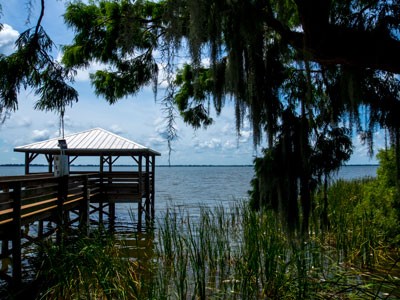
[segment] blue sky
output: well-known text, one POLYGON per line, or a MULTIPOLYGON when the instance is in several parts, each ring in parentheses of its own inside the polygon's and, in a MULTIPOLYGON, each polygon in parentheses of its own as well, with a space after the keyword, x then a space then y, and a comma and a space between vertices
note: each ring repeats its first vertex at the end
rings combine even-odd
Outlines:
MULTIPOLYGON (((95 69, 94 65, 91 69, 79 71, 74 86, 79 91, 79 102, 67 108, 65 119, 65 130, 66 134, 85 130, 96 127, 100 127, 158 151, 163 155, 157 159, 157 164, 168 164, 168 151, 167 142, 164 137, 165 123, 160 100, 156 101, 150 87, 146 87, 139 93, 133 97, 126 98, 111 106, 104 99, 96 97, 90 84, 88 74, 95 69)), ((216 164, 220 165, 233 164, 239 165, 251 163, 260 150, 254 149, 252 141, 252 133, 250 123, 246 121, 238 139, 235 128, 235 117, 233 105, 228 101, 221 115, 214 118, 215 123, 206 130, 200 129, 196 131, 183 123, 179 116, 176 120, 179 138, 173 144, 174 150, 171 157, 171 164, 216 164)), ((59 136, 59 119, 57 114, 34 111, 35 95, 29 90, 22 90, 19 96, 19 108, 0 127, 0 164, 13 163, 24 163, 24 154, 12 152, 14 147, 50 138, 59 136)), ((4 29, 0 33, 0 53, 9 54, 19 33, 23 32, 27 27, 35 25, 37 12, 33 11, 31 19, 31 25, 26 25, 28 11, 25 4, 28 1, 14 0, 0 0, 3 10, 0 22, 4 24, 4 29)), ((46 0, 46 9, 43 25, 56 45, 68 44, 72 40, 73 32, 67 29, 63 22, 64 1, 46 0)), ((354 164, 376 163, 368 157, 366 148, 355 137, 354 142, 355 146, 354 153, 349 163, 354 164)), ((381 133, 377 133, 376 143, 378 147, 383 145, 383 138, 381 133)), ((84 159, 75 163, 94 163, 98 161, 84 159)), ((54 52, 54 58, 60 57, 60 53, 54 52)), ((39 1, 32 1, 38 9, 39 1)), ((160 90, 158 98, 162 98, 162 90, 160 90)))

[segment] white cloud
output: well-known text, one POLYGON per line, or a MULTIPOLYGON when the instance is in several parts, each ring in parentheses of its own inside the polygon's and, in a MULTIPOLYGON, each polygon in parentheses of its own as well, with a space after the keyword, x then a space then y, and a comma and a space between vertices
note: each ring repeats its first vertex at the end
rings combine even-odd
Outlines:
POLYGON ((51 137, 50 134, 49 130, 45 129, 43 130, 33 130, 32 135, 31 137, 34 142, 46 140, 50 138, 51 137))
POLYGON ((211 61, 209 57, 203 57, 201 61, 201 65, 205 67, 210 67, 211 63, 211 61))
POLYGON ((241 143, 245 143, 249 142, 250 138, 251 138, 253 133, 252 132, 251 130, 242 130, 241 132, 240 130, 239 142, 241 143))
POLYGON ((196 141, 195 146, 202 149, 216 149, 221 148, 222 143, 220 138, 213 138, 209 140, 196 141))
POLYGON ((110 131, 118 135, 123 134, 125 131, 117 124, 112 124, 109 128, 110 131))
POLYGON ((91 62, 89 67, 83 69, 79 69, 78 68, 77 73, 74 79, 78 82, 86 82, 90 81, 90 74, 92 74, 96 72, 98 70, 105 69, 107 65, 96 62, 91 62))
POLYGON ((0 32, 0 53, 7 55, 11 54, 14 50, 14 46, 15 42, 19 36, 19 35, 18 31, 14 30, 13 27, 7 24, 3 24, 3 28, 0 32))
POLYGON ((163 138, 159 136, 152 136, 147 139, 152 146, 160 146, 166 144, 166 140, 163 138))
POLYGON ((227 133, 231 133, 236 131, 236 129, 234 127, 233 122, 229 122, 227 123, 222 127, 221 132, 225 134, 227 133))
POLYGON ((229 150, 238 148, 238 144, 237 141, 230 140, 226 140, 228 141, 225 141, 223 146, 225 150, 226 149, 229 150))
MULTIPOLYGON (((164 117, 157 117, 153 123, 154 129, 156 136, 165 141, 168 139, 168 128, 167 119, 164 117)), ((178 136, 178 138, 182 138, 182 132, 180 129, 180 127, 177 122, 179 122, 179 116, 176 121, 178 121, 172 126, 174 126, 174 130, 175 130, 178 136)))
POLYGON ((26 128, 31 126, 32 124, 32 119, 29 117, 12 115, 11 117, 5 124, 6 127, 11 129, 20 128, 26 128))

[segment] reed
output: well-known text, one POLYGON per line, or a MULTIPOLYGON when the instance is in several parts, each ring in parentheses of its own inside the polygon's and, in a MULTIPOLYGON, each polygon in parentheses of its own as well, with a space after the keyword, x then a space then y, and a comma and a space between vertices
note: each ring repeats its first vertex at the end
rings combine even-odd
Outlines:
POLYGON ((37 299, 136 299, 140 292, 140 284, 137 274, 137 263, 122 258, 120 251, 112 237, 102 232, 93 234, 91 237, 83 236, 72 238, 61 245, 57 245, 51 241, 41 244, 41 254, 37 259, 40 263, 37 281, 42 285, 41 292, 37 299))
MULTIPOLYGON (((387 297, 399 287, 399 280, 392 277, 377 276, 348 264, 356 261, 355 254, 361 255, 362 242, 376 237, 365 232, 359 237, 334 224, 335 228, 343 233, 335 234, 329 231, 312 231, 308 237, 288 233, 272 212, 254 212, 243 203, 228 209, 220 207, 212 209, 203 207, 200 211, 200 215, 192 219, 189 215, 171 211, 159 220, 158 249, 155 261, 162 262, 153 271, 157 279, 161 273, 169 277, 164 282, 164 286, 169 286, 167 299, 297 299, 334 297, 350 297, 360 295, 367 297, 374 294, 376 299, 387 297), (333 247, 335 238, 341 239, 340 243, 333 247), (165 244, 171 251, 164 252, 165 244), (350 253, 350 258, 344 255, 350 253)), ((355 226, 354 220, 346 220, 343 226, 355 226)), ((364 215, 360 221, 366 221, 369 215, 364 215)))
MULTIPOLYGON (((319 208, 317 196, 312 225, 307 236, 288 231, 279 218, 271 211, 255 212, 244 201, 230 207, 201 207, 199 214, 193 215, 181 209, 168 209, 157 221, 156 231, 148 236, 155 242, 146 244, 144 248, 151 248, 145 263, 143 257, 135 259, 121 255, 124 243, 117 243, 112 238, 103 236, 79 237, 59 248, 51 244, 44 247, 43 266, 40 276, 43 282, 49 283, 48 290, 40 295, 44 299, 76 298, 99 299, 305 299, 395 299, 399 297, 400 281, 396 274, 400 274, 398 253, 393 250, 387 236, 393 231, 394 224, 378 220, 381 216, 379 210, 385 211, 385 207, 378 207, 367 192, 375 189, 365 187, 374 183, 370 179, 351 182, 337 182, 329 191, 329 227, 324 228, 318 220, 319 208)), ((133 238, 140 239, 138 233, 133 238)))

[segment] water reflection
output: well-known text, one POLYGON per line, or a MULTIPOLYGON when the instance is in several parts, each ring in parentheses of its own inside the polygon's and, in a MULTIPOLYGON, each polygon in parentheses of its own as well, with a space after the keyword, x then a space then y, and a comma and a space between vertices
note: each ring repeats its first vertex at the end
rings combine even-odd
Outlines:
POLYGON ((118 233, 115 234, 117 244, 120 248, 122 257, 131 259, 135 261, 139 261, 143 264, 147 264, 154 256, 154 231, 151 230, 148 232, 118 233))

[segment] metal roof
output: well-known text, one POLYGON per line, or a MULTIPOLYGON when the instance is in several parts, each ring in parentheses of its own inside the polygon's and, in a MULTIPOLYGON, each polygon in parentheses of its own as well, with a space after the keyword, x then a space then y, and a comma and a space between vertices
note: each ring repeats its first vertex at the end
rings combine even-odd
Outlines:
MULTIPOLYGON (((117 135, 101 128, 96 128, 65 136, 67 147, 66 154, 79 156, 82 155, 90 156, 105 155, 126 155, 144 154, 146 153, 159 156, 160 153, 137 143, 117 135)), ((14 148, 14 151, 19 152, 24 152, 44 154, 60 154, 60 148, 57 142, 62 138, 54 138, 44 141, 30 144, 14 148)))

